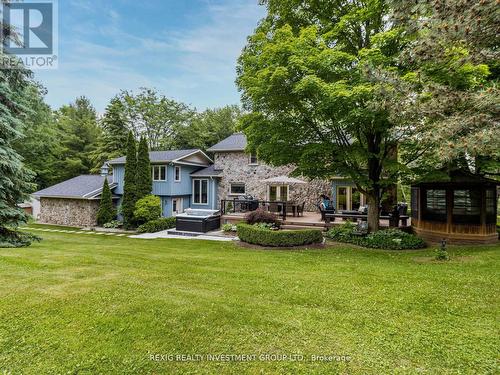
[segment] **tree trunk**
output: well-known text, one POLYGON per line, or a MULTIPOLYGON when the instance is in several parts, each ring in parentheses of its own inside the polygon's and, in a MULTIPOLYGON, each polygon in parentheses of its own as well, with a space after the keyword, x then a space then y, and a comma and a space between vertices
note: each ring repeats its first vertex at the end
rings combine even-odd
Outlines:
POLYGON ((368 225, 368 232, 375 232, 379 230, 379 212, 380 196, 378 191, 366 197, 368 198, 368 219, 367 217, 368 225))

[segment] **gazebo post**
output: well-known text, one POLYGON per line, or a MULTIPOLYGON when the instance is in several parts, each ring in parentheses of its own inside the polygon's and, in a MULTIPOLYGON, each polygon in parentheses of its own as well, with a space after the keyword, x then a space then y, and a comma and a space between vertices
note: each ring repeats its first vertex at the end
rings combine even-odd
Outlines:
POLYGON ((452 231, 453 223, 453 188, 447 186, 446 191, 446 202, 447 222, 447 228, 446 232, 449 233, 453 232, 452 231))

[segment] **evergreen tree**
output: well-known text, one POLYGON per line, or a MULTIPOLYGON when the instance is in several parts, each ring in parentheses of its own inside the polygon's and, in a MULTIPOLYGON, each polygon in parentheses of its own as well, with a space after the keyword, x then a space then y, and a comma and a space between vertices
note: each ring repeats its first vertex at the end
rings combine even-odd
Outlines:
POLYGON ((107 178, 105 177, 101 197, 99 209, 97 216, 97 223, 101 226, 115 219, 116 216, 116 212, 113 206, 112 198, 112 194, 109 186, 107 178))
POLYGON ((114 97, 107 107, 101 123, 102 132, 99 138, 97 148, 91 157, 94 164, 93 172, 98 172, 102 165, 106 161, 126 154, 126 149, 128 134, 129 131, 125 114, 125 107, 119 97, 114 97))
POLYGON ((133 216, 135 208, 135 204, 137 200, 136 187, 137 161, 137 157, 136 142, 132 132, 129 132, 127 143, 127 149, 124 182, 124 190, 122 206, 122 213, 124 220, 125 226, 129 227, 134 225, 133 216))
MULTIPOLYGON (((19 233, 15 229, 21 224, 27 221, 27 215, 16 205, 26 200, 33 187, 31 182, 33 175, 23 164, 21 156, 13 149, 13 143, 22 136, 24 122, 28 114, 29 88, 31 84, 29 71, 24 69, 0 69, 0 247, 26 246, 31 243, 32 236, 19 233)), ((4 54, 0 50, 0 58, 5 58, 4 54)))
POLYGON ((138 200, 152 193, 152 177, 148 146, 147 141, 144 137, 141 137, 138 149, 137 165, 136 182, 136 196, 137 200, 138 200))
POLYGON ((93 166, 92 156, 95 151, 97 145, 97 141, 101 130, 97 124, 97 115, 95 110, 88 99, 84 97, 76 98, 75 103, 61 107, 55 114, 58 126, 61 136, 61 143, 62 149, 58 171, 59 173, 58 180, 61 181, 74 177, 81 174, 89 174, 93 166))

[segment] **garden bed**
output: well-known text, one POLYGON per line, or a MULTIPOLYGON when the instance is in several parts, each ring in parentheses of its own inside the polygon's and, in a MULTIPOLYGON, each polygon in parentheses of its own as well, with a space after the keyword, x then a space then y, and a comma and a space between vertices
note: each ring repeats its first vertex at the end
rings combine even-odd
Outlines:
POLYGON ((421 249, 426 247, 425 242, 420 238, 412 234, 407 233, 397 229, 388 229, 379 231, 365 235, 360 235, 356 230, 356 225, 352 223, 346 223, 341 225, 333 227, 327 232, 326 237, 337 242, 348 243, 368 248, 395 250, 400 250, 421 249))

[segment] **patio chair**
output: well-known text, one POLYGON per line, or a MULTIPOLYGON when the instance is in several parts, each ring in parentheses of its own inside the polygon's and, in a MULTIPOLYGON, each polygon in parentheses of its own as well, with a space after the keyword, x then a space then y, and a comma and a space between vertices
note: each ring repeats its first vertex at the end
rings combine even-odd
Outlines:
POLYGON ((326 219, 325 214, 327 213, 331 214, 335 214, 336 211, 335 208, 331 207, 327 209, 324 208, 322 204, 317 205, 317 206, 321 214, 321 217, 322 221, 326 221, 326 219))
POLYGON ((301 203, 303 204, 297 206, 296 211, 297 209, 297 216, 303 216, 304 212, 305 202, 301 203))

